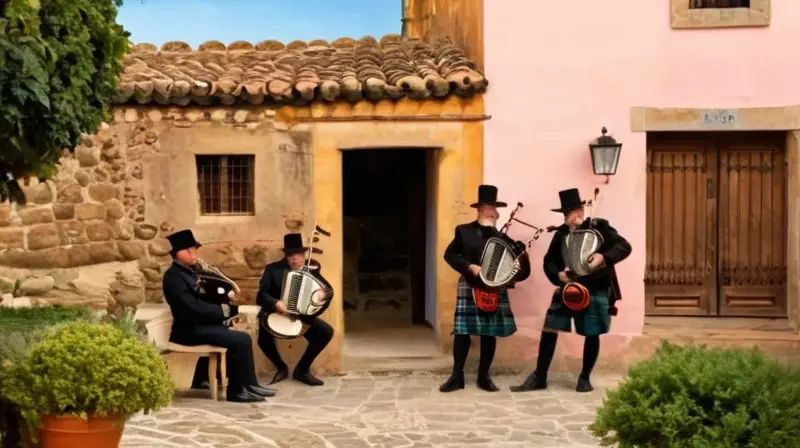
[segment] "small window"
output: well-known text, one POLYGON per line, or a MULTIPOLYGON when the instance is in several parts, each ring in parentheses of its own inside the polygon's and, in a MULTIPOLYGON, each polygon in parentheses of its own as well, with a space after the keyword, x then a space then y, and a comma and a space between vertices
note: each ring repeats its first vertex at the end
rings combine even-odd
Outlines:
POLYGON ((691 0, 690 5, 691 10, 692 9, 726 8, 750 8, 750 0, 691 0))
POLYGON ((196 163, 198 182, 198 189, 201 215, 254 215, 254 155, 225 156, 215 155, 196 155, 196 163))

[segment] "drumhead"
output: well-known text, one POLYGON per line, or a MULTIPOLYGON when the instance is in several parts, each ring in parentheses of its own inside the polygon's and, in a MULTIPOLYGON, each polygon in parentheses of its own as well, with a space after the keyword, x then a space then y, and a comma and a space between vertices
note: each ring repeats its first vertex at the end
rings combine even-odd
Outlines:
POLYGON ((300 320, 293 320, 287 317, 277 313, 274 313, 267 316, 266 323, 269 331, 278 337, 289 338, 299 337, 302 334, 303 324, 300 320))

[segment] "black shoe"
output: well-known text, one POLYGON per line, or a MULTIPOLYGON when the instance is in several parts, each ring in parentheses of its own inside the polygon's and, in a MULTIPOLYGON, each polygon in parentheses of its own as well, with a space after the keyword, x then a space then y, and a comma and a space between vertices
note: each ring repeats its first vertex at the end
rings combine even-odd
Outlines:
POLYGON ((594 390, 593 386, 592 385, 588 379, 583 379, 579 378, 577 383, 576 390, 578 392, 590 392, 594 390))
POLYGON ((477 381, 477 387, 483 390, 490 392, 496 392, 500 390, 495 384, 489 376, 484 378, 479 378, 477 381))
POLYGON ((511 392, 524 392, 529 391, 542 390, 547 388, 547 383, 546 378, 539 378, 535 372, 529 375, 521 385, 517 386, 511 386, 510 388, 511 392))
POLYGON ((264 397, 272 397, 276 395, 277 391, 273 389, 252 385, 246 386, 247 391, 259 396, 264 397))
POLYGON ((265 398, 261 396, 252 393, 245 389, 241 389, 237 394, 229 393, 227 397, 227 401, 234 402, 243 403, 247 403, 264 402, 265 398))
POLYGON ((440 392, 446 393, 454 391, 465 388, 465 381, 463 373, 459 374, 452 374, 448 380, 439 387, 440 392))
POLYGON ((299 371, 295 370, 292 375, 293 379, 300 382, 310 386, 320 386, 324 385, 324 381, 323 381, 316 377, 308 371, 299 371))
POLYGON ((275 384, 282 381, 286 380, 288 377, 288 368, 284 368, 277 371, 269 384, 275 384))

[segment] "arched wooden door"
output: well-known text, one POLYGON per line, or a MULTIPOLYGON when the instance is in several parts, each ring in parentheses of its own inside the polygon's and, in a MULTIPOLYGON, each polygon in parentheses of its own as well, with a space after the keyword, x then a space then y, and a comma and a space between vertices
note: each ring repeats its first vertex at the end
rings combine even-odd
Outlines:
POLYGON ((646 293, 646 313, 650 315, 704 315, 786 317, 786 188, 785 133, 648 133, 647 154, 647 230, 645 287, 646 293))

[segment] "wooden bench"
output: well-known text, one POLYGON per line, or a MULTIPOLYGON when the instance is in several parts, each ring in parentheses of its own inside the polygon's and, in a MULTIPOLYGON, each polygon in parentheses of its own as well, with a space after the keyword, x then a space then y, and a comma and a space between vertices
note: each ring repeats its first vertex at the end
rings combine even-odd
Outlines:
POLYGON ((228 379, 226 369, 226 353, 227 349, 209 345, 187 346, 173 343, 169 341, 173 317, 168 310, 144 324, 146 325, 149 340, 164 352, 164 356, 167 362, 169 372, 175 384, 177 389, 187 389, 191 387, 197 363, 201 357, 209 357, 208 375, 212 400, 218 400, 218 394, 221 388, 223 401, 227 394, 228 379), (217 370, 219 366, 220 372, 221 386, 217 379, 217 370))

